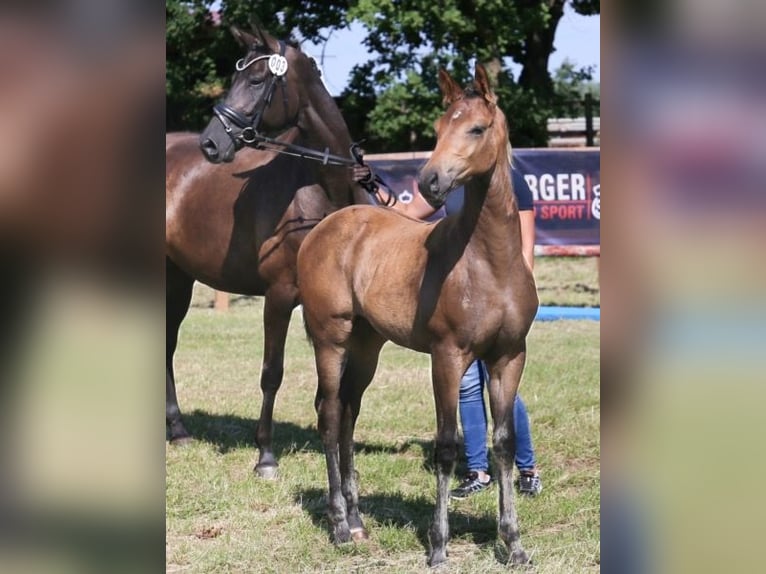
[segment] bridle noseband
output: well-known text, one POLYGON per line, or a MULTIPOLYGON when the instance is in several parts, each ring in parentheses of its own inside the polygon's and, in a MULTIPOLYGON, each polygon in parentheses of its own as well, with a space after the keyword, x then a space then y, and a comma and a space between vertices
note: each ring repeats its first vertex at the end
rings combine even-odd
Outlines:
POLYGON ((279 44, 280 48, 279 53, 275 53, 256 57, 248 61, 243 58, 237 61, 235 66, 238 71, 242 71, 257 61, 268 59, 268 69, 270 73, 265 90, 265 95, 257 104, 251 116, 241 113, 222 102, 220 102, 213 107, 214 114, 219 119, 225 130, 236 146, 240 147, 244 144, 252 144, 257 142, 259 135, 258 128, 264 113, 270 104, 278 81, 281 85, 285 112, 287 113, 288 105, 285 76, 288 65, 284 56, 286 48, 284 42, 280 40, 279 44), (232 124, 240 129, 240 134, 235 134, 232 128, 232 124))

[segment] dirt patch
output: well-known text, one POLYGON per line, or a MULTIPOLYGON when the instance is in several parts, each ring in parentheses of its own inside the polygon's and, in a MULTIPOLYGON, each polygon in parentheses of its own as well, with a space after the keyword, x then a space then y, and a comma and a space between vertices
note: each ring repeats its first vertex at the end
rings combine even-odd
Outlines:
POLYGON ((222 529, 216 525, 211 527, 206 527, 202 529, 202 531, 196 534, 196 537, 200 539, 211 539, 216 538, 222 533, 222 529))

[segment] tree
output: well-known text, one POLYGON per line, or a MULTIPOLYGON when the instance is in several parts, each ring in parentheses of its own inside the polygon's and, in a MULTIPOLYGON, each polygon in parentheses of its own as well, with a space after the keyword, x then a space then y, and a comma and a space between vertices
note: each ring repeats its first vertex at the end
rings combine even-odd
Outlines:
POLYGON ((320 43, 329 33, 358 20, 368 29, 364 45, 378 56, 353 68, 349 86, 338 100, 353 137, 367 138, 367 151, 398 151, 433 147, 433 123, 441 110, 437 78, 438 67, 448 67, 456 80, 468 82, 474 58, 488 68, 509 123, 514 146, 546 145, 547 139, 546 120, 556 114, 557 92, 569 79, 552 79, 547 69, 556 30, 566 6, 582 14, 598 14, 601 6, 597 0, 450 0, 351 0, 329 3, 322 0, 264 0, 256 3, 251 0, 166 0, 167 35, 167 129, 199 129, 209 120, 212 104, 224 93, 241 50, 227 30, 231 24, 247 28, 252 11, 273 35, 284 38, 294 35, 320 43), (523 66, 519 77, 515 79, 508 66, 512 61, 523 66), (214 4, 220 8, 216 14, 210 13, 214 4))
MULTIPOLYGON (((548 71, 548 65, 558 24, 564 12, 566 0, 521 0, 512 3, 501 0, 472 1, 468 0, 360 0, 350 8, 348 18, 362 21, 369 32, 364 42, 368 49, 379 54, 375 59, 354 69, 348 89, 344 93, 344 116, 366 117, 351 108, 356 104, 376 103, 363 126, 352 126, 352 132, 362 131, 370 136, 369 149, 426 149, 433 146, 432 123, 438 113, 439 99, 435 70, 440 66, 450 67, 453 77, 465 83, 469 78, 469 60, 475 59, 484 64, 495 83, 495 88, 510 124, 512 141, 518 146, 545 145, 547 141, 546 119, 552 115, 555 98, 554 83, 548 71), (514 79, 508 67, 510 60, 523 66, 519 79, 514 79)), ((600 4, 594 0, 569 0, 568 5, 580 14, 599 14, 600 4)))
POLYGON ((209 119, 213 104, 225 92, 234 69, 234 62, 241 57, 241 49, 228 30, 232 24, 247 29, 252 17, 256 17, 275 37, 288 38, 296 32, 301 40, 321 41, 323 30, 346 26, 345 16, 348 9, 348 1, 328 3, 322 0, 290 1, 263 0, 256 3, 251 0, 223 0, 217 3, 212 0, 166 0, 166 130, 200 130, 209 119), (212 11, 215 4, 219 10, 212 11))
MULTIPOLYGON (((595 103, 598 104, 600 90, 599 85, 592 81, 593 75, 593 67, 584 67, 578 68, 566 58, 559 68, 554 72, 553 79, 554 100, 552 107, 552 111, 555 117, 580 117, 585 115, 583 104, 586 95, 590 95, 595 103)), ((596 105, 594 111, 594 115, 599 115, 599 105, 596 105)))

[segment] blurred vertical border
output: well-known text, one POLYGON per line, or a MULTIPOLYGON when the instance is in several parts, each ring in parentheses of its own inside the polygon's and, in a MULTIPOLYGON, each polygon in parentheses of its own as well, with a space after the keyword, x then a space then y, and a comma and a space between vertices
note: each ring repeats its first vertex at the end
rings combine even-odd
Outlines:
POLYGON ((603 6, 602 119, 602 496, 602 568, 604 572, 748 572, 760 570, 760 522, 766 508, 763 485, 766 342, 766 153, 766 56, 763 29, 766 13, 763 3, 672 0, 668 2, 618 2, 603 6))
POLYGON ((164 159, 164 4, 126 0, 66 0, 35 3, 7 1, 0 8, 0 410, 0 572, 150 572, 164 569, 164 496, 162 368, 164 361, 163 217, 164 159))

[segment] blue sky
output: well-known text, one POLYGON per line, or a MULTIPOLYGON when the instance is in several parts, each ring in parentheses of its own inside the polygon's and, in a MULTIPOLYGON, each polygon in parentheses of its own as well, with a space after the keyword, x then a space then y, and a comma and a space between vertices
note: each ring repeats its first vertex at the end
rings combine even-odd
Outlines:
MULTIPOLYGON (((558 26, 555 42, 556 51, 550 57, 550 71, 556 70, 566 57, 579 66, 595 66, 594 81, 600 81, 600 16, 582 16, 573 11, 567 3, 564 14, 558 26)), ((362 43, 364 36, 364 27, 360 24, 353 24, 350 28, 333 32, 324 49, 323 76, 326 86, 333 96, 339 95, 347 83, 350 70, 354 65, 369 60, 369 55, 362 43)), ((320 61, 322 54, 322 46, 307 42, 302 45, 303 51, 310 54, 320 61)), ((520 70, 517 65, 513 70, 517 78, 520 70)))

